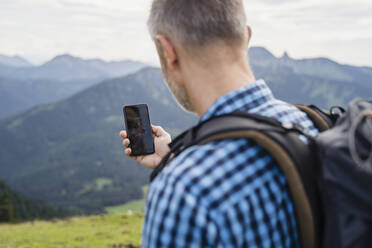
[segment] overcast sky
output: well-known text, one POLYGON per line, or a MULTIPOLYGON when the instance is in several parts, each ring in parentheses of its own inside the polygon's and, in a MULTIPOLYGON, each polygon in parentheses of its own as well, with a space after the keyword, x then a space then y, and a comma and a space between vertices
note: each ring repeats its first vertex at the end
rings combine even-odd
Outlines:
MULTIPOLYGON (((11 55, 17 54, 25 57, 35 63, 41 63, 59 54, 67 53, 85 58, 101 58, 108 60, 130 59, 143 61, 152 64, 157 64, 157 58, 155 50, 147 31, 146 22, 151 1, 147 0, 0 0, 0 54, 11 55)), ((372 66, 372 0, 244 0, 249 24, 253 30, 252 46, 264 46, 277 56, 281 56, 284 51, 288 51, 289 55, 294 58, 323 57, 328 57, 342 63, 372 66)))

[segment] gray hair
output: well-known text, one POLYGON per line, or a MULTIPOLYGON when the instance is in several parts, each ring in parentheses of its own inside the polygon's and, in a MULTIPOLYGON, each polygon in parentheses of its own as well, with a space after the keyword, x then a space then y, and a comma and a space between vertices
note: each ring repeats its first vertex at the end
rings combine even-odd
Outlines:
POLYGON ((182 45, 188 48, 202 47, 214 41, 219 40, 228 43, 244 41, 247 37, 246 18, 243 5, 243 0, 153 0, 150 15, 148 22, 149 31, 153 39, 159 34, 164 34, 174 39, 182 45))

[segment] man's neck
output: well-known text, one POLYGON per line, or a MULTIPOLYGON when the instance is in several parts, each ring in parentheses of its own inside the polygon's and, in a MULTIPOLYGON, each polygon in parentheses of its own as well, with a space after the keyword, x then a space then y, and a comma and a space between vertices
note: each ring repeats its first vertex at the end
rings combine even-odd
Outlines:
POLYGON ((244 62, 227 65, 225 65, 206 70, 198 69, 190 73, 190 83, 187 89, 188 95, 196 113, 201 118, 204 114, 218 98, 242 87, 250 84, 256 81, 254 74, 246 61, 242 61, 244 62))

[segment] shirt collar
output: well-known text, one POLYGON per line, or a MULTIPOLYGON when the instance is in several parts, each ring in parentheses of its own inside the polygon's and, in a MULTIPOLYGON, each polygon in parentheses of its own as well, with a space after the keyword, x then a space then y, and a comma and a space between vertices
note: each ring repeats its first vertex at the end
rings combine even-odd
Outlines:
POLYGON ((255 82, 238 89, 220 97, 219 97, 205 113, 201 118, 200 121, 204 121, 214 116, 217 116, 233 112, 239 110, 248 111, 261 105, 275 98, 267 85, 264 80, 257 80, 255 82))

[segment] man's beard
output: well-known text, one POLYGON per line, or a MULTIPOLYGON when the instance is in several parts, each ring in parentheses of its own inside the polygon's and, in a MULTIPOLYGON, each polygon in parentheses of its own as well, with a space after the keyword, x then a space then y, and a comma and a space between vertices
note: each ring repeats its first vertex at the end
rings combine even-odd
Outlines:
POLYGON ((171 79, 170 78, 166 71, 165 71, 164 75, 165 81, 166 79, 167 84, 173 95, 177 101, 181 106, 183 109, 189 112, 195 112, 194 108, 191 103, 189 97, 185 88, 179 85, 171 79))
POLYGON ((162 49, 158 44, 156 47, 158 52, 162 69, 164 78, 169 88, 176 100, 181 106, 183 109, 189 112, 195 112, 194 108, 191 103, 190 99, 184 86, 181 86, 181 84, 177 84, 170 76, 168 72, 168 67, 167 62, 164 56, 164 53, 162 49))

